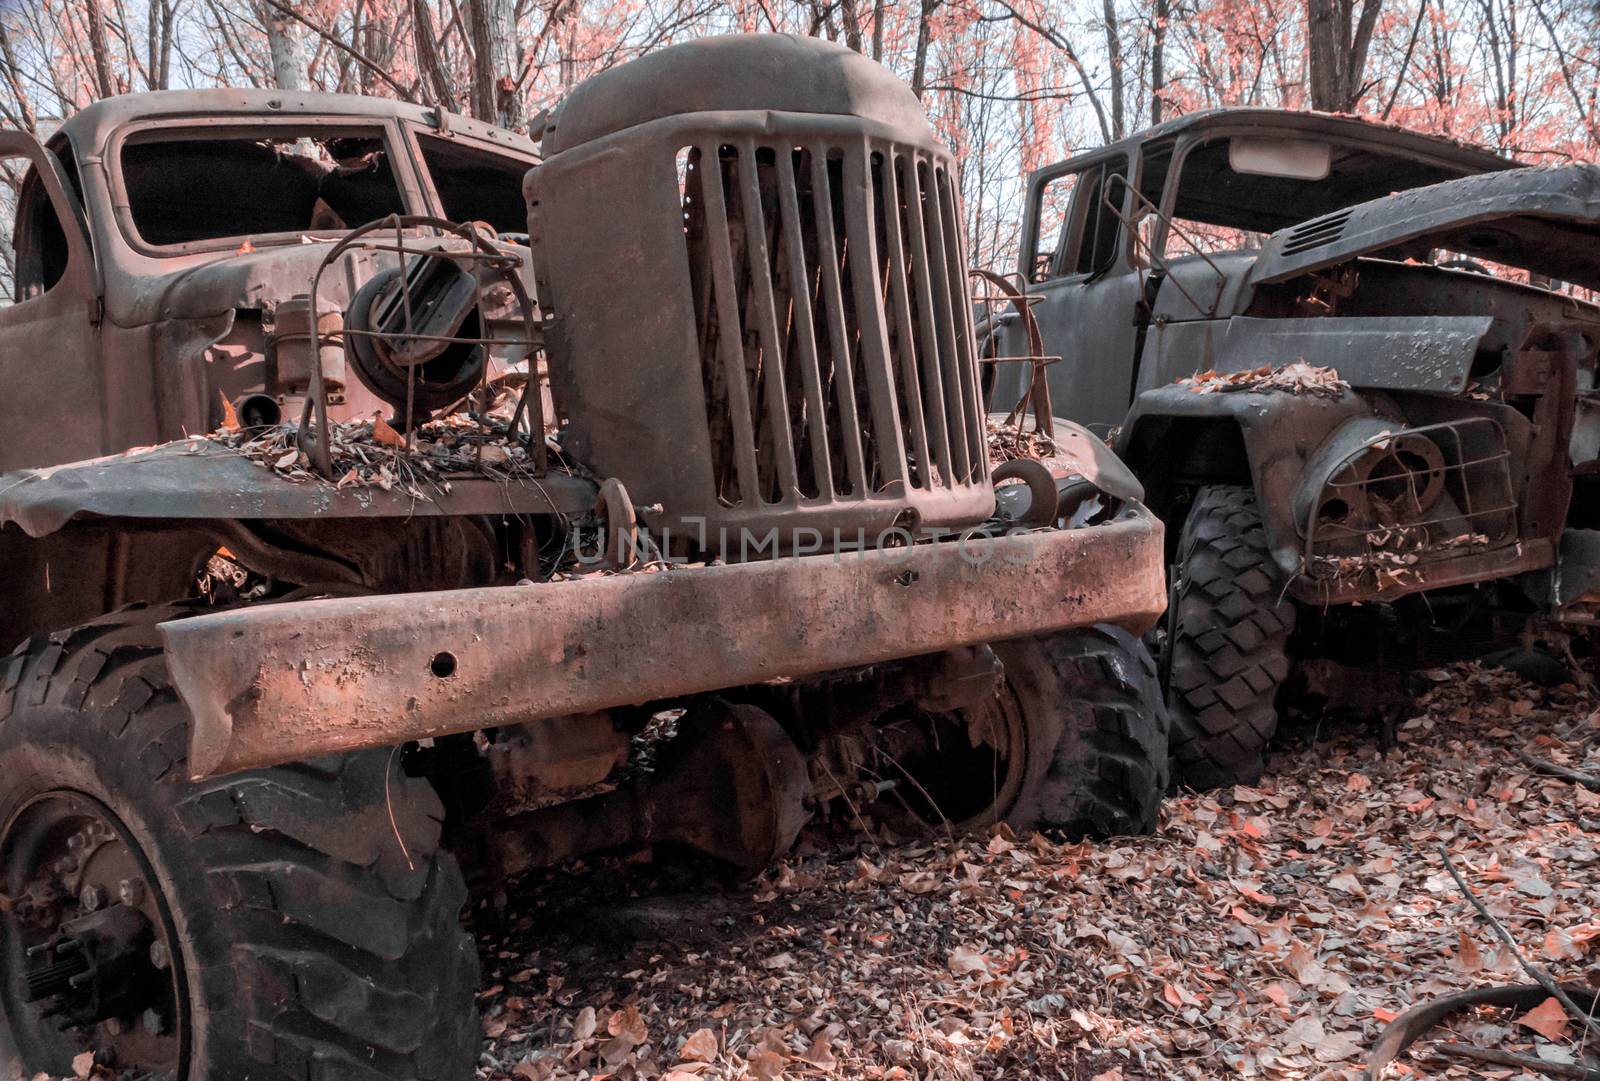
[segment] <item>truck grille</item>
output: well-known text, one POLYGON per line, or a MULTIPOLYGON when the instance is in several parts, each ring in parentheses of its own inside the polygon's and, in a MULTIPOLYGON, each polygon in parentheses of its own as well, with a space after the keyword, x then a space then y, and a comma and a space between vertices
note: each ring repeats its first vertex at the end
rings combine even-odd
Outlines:
POLYGON ((987 487, 987 454, 972 352, 969 302, 957 200, 944 162, 927 153, 880 139, 862 137, 840 147, 831 140, 711 141, 681 149, 677 163, 717 500, 725 507, 786 506, 885 499, 919 505, 918 495, 987 487))

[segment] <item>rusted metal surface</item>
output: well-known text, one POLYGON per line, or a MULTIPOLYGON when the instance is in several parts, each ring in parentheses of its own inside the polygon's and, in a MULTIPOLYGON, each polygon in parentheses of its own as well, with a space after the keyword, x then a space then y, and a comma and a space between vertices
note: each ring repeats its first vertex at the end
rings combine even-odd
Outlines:
POLYGON ((664 52, 592 79, 562 106, 545 141, 546 161, 528 177, 529 224, 558 408, 569 421, 567 445, 599 473, 621 479, 639 503, 662 505, 650 525, 676 532, 777 529, 789 541, 797 530, 969 525, 992 514, 954 166, 907 87, 858 53, 815 39, 762 36, 708 39, 664 52), (616 318, 616 296, 628 297, 629 318, 616 318), (673 449, 673 453, 639 455, 641 445, 673 449))
POLYGON ((580 854, 627 845, 670 843, 688 847, 750 872, 762 869, 788 850, 811 814, 805 802, 811 791, 804 755, 772 716, 755 706, 707 700, 679 721, 684 731, 668 745, 654 770, 640 775, 612 792, 514 816, 501 823, 492 840, 499 874, 512 875, 535 867, 552 866, 580 854))
MULTIPOLYGON (((229 399, 261 386, 260 374, 217 363, 215 349, 234 335, 260 359, 268 354, 260 329, 270 330, 276 305, 306 292, 314 267, 341 230, 318 230, 308 220, 300 233, 154 247, 141 241, 131 221, 120 169, 122 147, 133 137, 192 138, 208 132, 231 136, 284 130, 339 133, 358 125, 383 138, 399 198, 409 213, 438 215, 444 207, 416 147, 419 135, 436 136, 439 114, 396 102, 345 96, 242 90, 200 90, 124 96, 90 105, 64 123, 46 150, 20 133, 5 133, 30 160, 25 211, 43 204, 63 222, 69 256, 66 275, 44 294, 0 311, 0 331, 10 356, 55 356, 56 364, 10 373, 11 405, 3 411, 8 437, 0 451, 0 471, 88 458, 212 429, 221 419, 219 391, 229 399), (55 406, 47 411, 34 407, 46 394, 55 406)), ((532 165, 537 151, 525 138, 460 118, 451 118, 449 138, 462 146, 485 147, 532 165)), ((343 262, 324 302, 342 309, 354 288, 382 267, 372 258, 343 262)), ((365 416, 380 403, 356 387, 348 401, 349 415, 365 416)))
MULTIPOLYGON (((1201 484, 1250 482, 1258 494, 1270 547, 1293 597, 1319 604, 1376 599, 1513 575, 1551 565, 1566 527, 1596 524, 1576 496, 1594 485, 1593 388, 1600 384, 1600 310, 1586 300, 1510 279, 1510 267, 1590 288, 1600 283, 1600 168, 1522 168, 1481 150, 1350 118, 1244 109, 1193 114, 1039 172, 1032 181, 1021 262, 1047 350, 1067 357, 1047 374, 1061 413, 1082 422, 1116 427, 1115 447, 1141 477, 1160 514, 1178 516, 1201 484), (1043 185, 1074 174, 1115 179, 1110 195, 1094 195, 1119 231, 1107 264, 1092 274, 1067 274, 1059 252, 1046 268, 1038 256, 1066 226, 1044 220, 1043 185), (1172 384, 1208 370, 1231 374, 1298 362, 1331 368, 1351 387, 1332 402, 1287 394, 1201 395, 1172 384), (1322 181, 1233 171, 1229 148, 1237 138, 1326 142, 1339 162, 1322 181), (1239 250, 1182 251, 1197 222, 1240 237, 1239 250), (1257 247, 1243 245, 1243 230, 1271 234, 1257 247), (1331 513, 1355 503, 1366 509, 1348 520, 1331 513), (1402 496, 1377 509, 1379 489, 1402 496)), ((1021 376, 1001 369, 992 401, 1009 407, 1021 376)), ((1038 353, 1039 345, 1012 332, 1003 353, 1038 353)), ((1090 210, 1074 199, 1065 219, 1075 223, 1090 210)))
POLYGON ((1000 325, 990 305, 1003 299, 1012 308, 1012 315, 1021 327, 1030 351, 1024 356, 996 357, 990 350, 983 358, 986 362, 1026 364, 1031 368, 1028 390, 1006 414, 1002 423, 1018 424, 1024 416, 1031 416, 1035 431, 1048 438, 1053 438, 1055 419, 1045 367, 1062 359, 1058 356, 1049 356, 1044 353, 1043 340, 1031 306, 1041 298, 1026 293, 1025 287, 1019 287, 1004 276, 978 267, 969 272, 974 279, 998 291, 998 295, 983 293, 976 299, 985 312, 982 321, 990 331, 986 343, 992 346, 996 339, 993 331, 1000 325))
MULTIPOLYGON (((273 414, 296 422, 306 405, 330 422, 369 419, 388 403, 344 369, 345 310, 361 287, 411 253, 447 251, 456 260, 491 242, 509 283, 487 282, 477 292, 475 342, 461 347, 486 356, 484 378, 514 378, 523 369, 538 325, 521 281, 528 250, 509 242, 437 228, 445 200, 426 153, 466 154, 497 163, 512 203, 519 203, 521 173, 538 160, 526 138, 393 102, 342 96, 229 90, 130 95, 89 106, 62 125, 46 147, 22 133, 0 133, 0 149, 27 160, 19 211, 19 288, 15 303, 0 309, 0 355, 11 358, 0 455, 0 518, 6 550, 30 572, 8 583, 15 596, 0 624, 7 641, 83 617, 81 588, 60 581, 61 567, 83 541, 55 535, 68 529, 124 530, 107 545, 101 604, 168 600, 183 593, 149 593, 150 582, 182 582, 206 561, 209 541, 239 522, 299 520, 332 524, 364 518, 404 521, 456 515, 537 516, 560 520, 592 506, 594 485, 570 476, 510 484, 473 476, 441 483, 420 499, 415 486, 341 488, 289 480, 186 437, 220 428, 232 409, 250 424, 273 414), (178 153, 192 171, 223 145, 242 156, 277 161, 284 189, 255 191, 236 207, 226 175, 172 198, 164 188, 151 197, 179 230, 192 218, 214 224, 219 235, 149 236, 128 162, 139 159, 143 184, 165 184, 161 154, 178 153), (401 252, 350 241, 345 228, 325 222, 336 187, 369 176, 401 216, 401 252), (341 140, 363 144, 364 170, 344 171, 341 140), (291 230, 259 233, 222 212, 231 205, 243 221, 278 220, 291 230), (126 536, 164 528, 173 539, 166 547, 126 536), (41 249, 53 219, 62 227, 56 247, 41 249), (49 548, 22 549, 34 537, 52 537, 49 548), (323 148, 325 161, 299 153, 300 146, 323 148), (135 548, 144 568, 129 568, 135 548)), ((530 458, 544 453, 542 398, 527 377, 524 417, 539 433, 527 441, 530 458)), ((276 570, 333 566, 314 551, 271 561, 276 570)), ((74 578, 92 578, 101 567, 74 563, 74 578)))
POLYGON ((1272 283, 1340 264, 1355 257, 1381 251, 1393 253, 1440 248, 1524 269, 1591 288, 1600 288, 1600 265, 1592 251, 1600 237, 1600 168, 1589 165, 1513 169, 1454 180, 1363 203, 1273 234, 1264 244, 1250 276, 1253 283, 1272 283))
POLYGON ((1106 526, 872 551, 504 588, 316 601, 256 607, 162 624, 169 664, 195 719, 188 767, 200 776, 368 746, 679 696, 1100 622, 1117 622, 1142 633, 1165 606, 1160 525, 1138 508, 1106 526))
POLYGON ((1563 535, 1559 561, 1553 568, 1538 577, 1530 592, 1536 593, 1555 622, 1587 627, 1600 627, 1600 530, 1586 529, 1569 529, 1563 535))
POLYGON ((1232 372, 1282 365, 1286 357, 1336 369, 1343 380, 1364 388, 1456 392, 1465 388, 1479 347, 1493 322, 1488 315, 1393 315, 1338 319, 1234 317, 1226 322, 1225 335, 1215 350, 1213 370, 1232 372))
POLYGON ((206 520, 369 517, 395 517, 493 514, 580 515, 592 506, 597 488, 592 482, 564 475, 551 475, 534 484, 509 485, 489 478, 468 476, 453 480, 450 489, 422 502, 404 491, 296 483, 233 452, 203 441, 191 441, 55 467, 19 471, 6 476, 0 488, 0 525, 15 525, 34 537, 48 535, 79 518, 112 518, 132 520, 206 520))

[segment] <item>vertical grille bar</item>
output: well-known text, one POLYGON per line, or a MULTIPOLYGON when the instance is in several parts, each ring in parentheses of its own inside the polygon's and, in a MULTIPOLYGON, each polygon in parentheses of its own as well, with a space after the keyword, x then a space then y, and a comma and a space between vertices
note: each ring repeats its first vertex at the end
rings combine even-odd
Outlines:
POLYGON ((941 172, 936 163, 918 162, 918 172, 922 197, 921 204, 927 238, 934 324, 937 332, 938 352, 945 390, 952 456, 957 464, 957 474, 953 479, 954 483, 968 483, 972 480, 971 465, 974 457, 965 415, 968 410, 968 397, 959 368, 950 301, 952 295, 949 264, 938 181, 941 172))
POLYGON ((949 421, 937 327, 937 309, 934 305, 926 227, 924 217, 919 164, 914 154, 907 159, 905 201, 907 220, 907 236, 914 272, 919 323, 919 349, 923 367, 930 426, 947 484, 959 483, 965 472, 964 461, 952 458, 952 426, 949 421))
POLYGON ((849 337, 844 320, 844 301, 840 273, 844 255, 839 249, 832 207, 832 186, 830 182, 827 151, 813 155, 811 163, 813 208, 816 218, 819 271, 824 310, 828 321, 830 349, 833 362, 832 384, 841 417, 842 437, 852 493, 860 498, 870 494, 858 405, 855 395, 855 378, 849 337))
POLYGON ((760 497, 752 418, 742 345, 743 331, 740 321, 720 151, 716 142, 700 147, 701 181, 717 317, 717 347, 725 372, 728 394, 728 407, 733 416, 734 450, 742 502, 754 505, 760 497))
POLYGON ((945 248, 949 293, 949 309, 944 324, 954 332, 956 348, 948 360, 957 372, 962 389, 961 407, 956 414, 965 421, 969 471, 958 479, 963 483, 974 483, 988 474, 987 442, 978 385, 972 308, 964 255, 967 250, 950 175, 945 169, 936 167, 934 171, 938 194, 938 205, 944 224, 944 235, 950 239, 945 248))
POLYGON ((748 286, 754 305, 754 320, 759 341, 758 384, 765 399, 764 428, 771 443, 778 484, 777 492, 762 491, 763 496, 772 495, 772 502, 788 502, 797 496, 799 489, 780 336, 772 279, 767 225, 763 208, 756 146, 747 140, 739 146, 738 167, 742 188, 741 199, 746 235, 746 253, 749 273, 748 286))
POLYGON ((721 140, 711 134, 697 136, 679 168, 691 296, 698 333, 717 506, 744 516, 845 503, 897 503, 930 515, 981 516, 989 478, 962 257, 964 249, 953 179, 938 153, 867 134, 786 139, 752 131, 721 140))
POLYGON ((869 390, 869 403, 880 482, 868 491, 906 491, 908 487, 905 450, 894 388, 886 329, 883 318, 883 300, 877 274, 879 262, 875 224, 872 211, 871 147, 865 138, 854 141, 845 150, 846 227, 857 332, 859 336, 859 362, 869 390))
POLYGON ((916 477, 922 487, 930 489, 937 487, 940 474, 930 453, 917 362, 917 345, 911 310, 905 242, 902 235, 900 207, 902 198, 898 166, 901 159, 891 147, 884 147, 879 172, 879 208, 884 222, 885 242, 889 257, 884 289, 890 306, 887 313, 894 329, 893 340, 900 362, 907 426, 916 459, 916 477))
MULTIPOLYGON (((800 221, 796 157, 789 153, 780 153, 777 170, 780 218, 782 227, 780 247, 787 260, 791 311, 790 335, 799 355, 793 358, 800 367, 806 403, 811 457, 818 494, 823 499, 834 498, 833 469, 821 365, 819 360, 811 293, 813 277, 806 265, 804 237, 800 221)), ((814 160, 816 152, 812 148, 805 155, 814 160)))

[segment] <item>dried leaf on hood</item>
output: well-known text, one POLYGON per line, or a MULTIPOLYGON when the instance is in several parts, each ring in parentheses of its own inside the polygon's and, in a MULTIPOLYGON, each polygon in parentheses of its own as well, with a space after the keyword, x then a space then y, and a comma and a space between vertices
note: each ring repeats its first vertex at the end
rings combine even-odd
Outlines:
POLYGON ((221 427, 223 431, 236 431, 241 427, 235 408, 224 392, 218 391, 221 400, 223 415, 221 427))
POLYGON ((1264 366, 1246 371, 1226 373, 1210 370, 1176 381, 1196 393, 1245 392, 1274 392, 1337 398, 1349 389, 1349 384, 1340 379, 1334 368, 1311 365, 1300 359, 1280 367, 1264 366))
POLYGON ((373 417, 372 436, 374 442, 380 445, 397 448, 403 448, 407 442, 381 415, 373 417))

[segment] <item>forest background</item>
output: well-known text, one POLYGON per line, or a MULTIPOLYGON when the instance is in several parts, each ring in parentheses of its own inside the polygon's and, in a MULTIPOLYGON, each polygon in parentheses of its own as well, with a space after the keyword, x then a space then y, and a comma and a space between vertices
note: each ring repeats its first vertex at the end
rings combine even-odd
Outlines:
POLYGON ((778 31, 826 37, 879 60, 909 82, 958 158, 974 264, 1009 270, 1015 255, 1024 179, 1031 170, 1181 113, 1228 104, 1339 111, 1450 136, 1529 161, 1592 160, 1600 136, 1600 4, 1593 0, 0 0, 0 123, 46 135, 64 118, 100 97, 147 90, 212 86, 270 86, 396 97, 527 129, 571 87, 595 72, 682 40, 730 31, 778 31))

